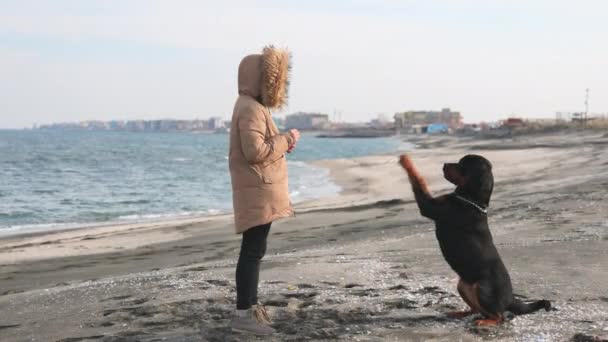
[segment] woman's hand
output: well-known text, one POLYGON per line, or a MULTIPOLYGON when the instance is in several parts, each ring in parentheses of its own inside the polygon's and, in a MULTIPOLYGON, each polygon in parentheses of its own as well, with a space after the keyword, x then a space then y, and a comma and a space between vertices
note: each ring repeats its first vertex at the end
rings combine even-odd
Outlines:
POLYGON ((289 147, 287 151, 287 153, 290 153, 295 149, 296 145, 300 138, 300 132, 296 129, 290 129, 288 133, 291 137, 293 142, 292 143, 289 147))
POLYGON ((295 145, 300 138, 300 132, 296 129, 290 129, 288 133, 291 137, 292 137, 293 141, 292 145, 295 145))

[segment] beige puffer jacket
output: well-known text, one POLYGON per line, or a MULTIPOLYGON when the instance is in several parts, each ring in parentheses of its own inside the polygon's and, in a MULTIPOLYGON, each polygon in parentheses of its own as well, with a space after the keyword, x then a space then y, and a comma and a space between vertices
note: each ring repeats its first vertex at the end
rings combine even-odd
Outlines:
POLYGON ((242 60, 239 67, 238 82, 239 96, 235 104, 232 118, 230 134, 229 163, 233 193, 233 203, 236 233, 241 233, 253 227, 293 215, 293 210, 289 199, 287 167, 284 155, 293 141, 289 134, 280 134, 271 116, 269 108, 280 108, 286 104, 290 64, 290 57, 287 51, 268 46, 261 55, 249 55, 242 60))

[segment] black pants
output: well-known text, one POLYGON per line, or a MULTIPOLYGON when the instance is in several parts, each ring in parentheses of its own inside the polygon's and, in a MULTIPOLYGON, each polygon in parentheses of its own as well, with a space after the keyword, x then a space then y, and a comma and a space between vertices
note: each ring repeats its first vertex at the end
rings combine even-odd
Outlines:
POLYGON ((269 223, 248 229, 243 234, 241 248, 236 270, 237 310, 243 310, 248 309, 253 305, 257 303, 257 294, 259 279, 259 273, 261 260, 265 254, 267 245, 267 237, 270 229, 271 223, 269 223))

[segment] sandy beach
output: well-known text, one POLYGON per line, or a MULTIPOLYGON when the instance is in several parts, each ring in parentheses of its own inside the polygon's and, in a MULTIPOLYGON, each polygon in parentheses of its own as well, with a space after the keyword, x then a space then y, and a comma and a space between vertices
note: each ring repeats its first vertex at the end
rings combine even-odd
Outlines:
POLYGON ((490 226, 497 247, 511 275, 515 292, 525 298, 552 300, 556 310, 519 316, 498 327, 476 328, 472 317, 464 320, 447 318, 445 312, 466 307, 456 292, 456 277, 441 256, 434 234, 434 224, 419 214, 404 172, 398 167, 396 154, 314 162, 329 169, 332 177, 344 190, 337 196, 298 204, 296 217, 273 224, 261 276, 260 300, 270 309, 277 335, 264 339, 233 333, 226 327, 234 312, 234 270, 240 242, 229 215, 168 221, 114 225, 0 238, 0 341, 290 341, 315 340, 364 341, 579 341, 608 340, 608 202, 604 201, 608 184, 608 136, 603 133, 567 132, 499 139, 481 139, 445 136, 425 137, 402 137, 418 145, 410 154, 436 194, 448 192, 453 187, 442 178, 442 163, 456 160, 468 153, 482 154, 492 162, 496 182, 489 213, 490 226))

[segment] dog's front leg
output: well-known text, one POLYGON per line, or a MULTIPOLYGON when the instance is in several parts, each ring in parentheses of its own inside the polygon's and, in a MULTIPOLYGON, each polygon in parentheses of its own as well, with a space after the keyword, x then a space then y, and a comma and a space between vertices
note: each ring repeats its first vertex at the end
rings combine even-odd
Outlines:
POLYGON ((406 171, 413 190, 416 201, 422 215, 429 218, 434 219, 436 216, 437 203, 431 195, 425 180, 420 174, 414 165, 410 157, 406 155, 401 155, 399 161, 401 165, 406 171))

